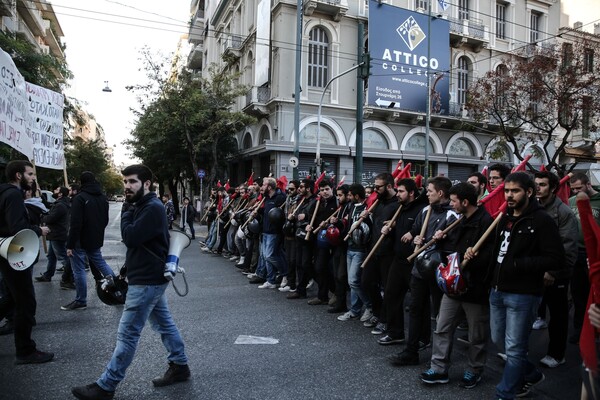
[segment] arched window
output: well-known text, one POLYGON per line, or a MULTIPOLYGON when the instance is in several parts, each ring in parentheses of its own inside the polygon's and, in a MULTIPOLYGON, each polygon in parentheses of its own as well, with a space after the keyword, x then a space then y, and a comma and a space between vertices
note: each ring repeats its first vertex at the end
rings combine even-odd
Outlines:
POLYGON ((309 38, 308 65, 308 85, 315 87, 325 87, 328 81, 328 55, 329 39, 325 30, 321 27, 315 27, 310 31, 309 38))
POLYGON ((457 74, 457 100, 459 104, 464 105, 466 102, 467 92, 469 83, 469 79, 470 61, 467 57, 463 56, 458 59, 457 74))
POLYGON ((450 155, 465 156, 474 156, 475 154, 472 144, 469 141, 462 138, 459 138, 454 141, 450 147, 449 152, 450 155))
POLYGON ((259 141, 259 145, 262 144, 263 144, 268 140, 270 140, 270 135, 269 130, 267 126, 263 126, 260 131, 259 141))
POLYGON ((383 134, 380 131, 372 129, 365 129, 363 132, 363 148, 380 149, 388 149, 390 148, 387 140, 383 134))
POLYGON ((243 142, 243 149, 249 149, 253 147, 252 144, 252 137, 250 133, 248 132, 247 132, 244 137, 243 142))
MULTIPOLYGON (((317 144, 317 124, 312 123, 304 127, 300 132, 299 139, 299 143, 306 143, 317 144)), ((338 145, 334 134, 329 127, 322 125, 321 124, 320 129, 319 139, 321 144, 332 145, 338 145)))
POLYGON ((488 152, 490 160, 497 161, 504 163, 512 163, 512 152, 510 148, 506 144, 502 143, 496 143, 490 148, 489 148, 488 152))
MULTIPOLYGON (((416 133, 408 140, 406 144, 405 149, 407 151, 418 153, 425 153, 425 134, 421 133, 416 133)), ((435 147, 433 142, 430 137, 429 144, 429 155, 435 151, 435 147)))

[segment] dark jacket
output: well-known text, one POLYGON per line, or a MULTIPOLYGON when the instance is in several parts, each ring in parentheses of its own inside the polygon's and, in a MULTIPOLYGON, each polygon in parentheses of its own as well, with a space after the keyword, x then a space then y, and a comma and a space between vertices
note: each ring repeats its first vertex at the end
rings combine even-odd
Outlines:
POLYGON ((417 217, 427 204, 427 200, 426 196, 419 196, 407 205, 403 205, 400 213, 396 221, 395 229, 389 234, 393 236, 394 248, 394 252, 398 257, 400 264, 405 265, 411 265, 412 263, 408 262, 406 258, 412 254, 414 250, 414 246, 411 242, 405 243, 401 241, 402 236, 411 231, 417 217))
POLYGON ((43 220, 44 223, 49 227, 50 231, 47 236, 47 240, 62 241, 66 241, 68 236, 71 203, 69 197, 62 197, 57 200, 43 220))
POLYGON ((126 256, 127 278, 130 285, 159 285, 167 282, 163 275, 169 246, 169 238, 167 222, 164 216, 164 207, 154 192, 150 192, 137 202, 134 207, 121 213, 121 231, 122 239, 127 248, 126 256), (148 249, 152 251, 155 255, 151 254, 148 249))
MULTIPOLYGON (((379 239, 381 235, 381 231, 386 221, 391 220, 399 206, 398 199, 394 196, 386 199, 380 199, 373 211, 371 215, 372 226, 371 235, 371 240, 369 249, 372 249, 379 239)), ((379 255, 390 254, 393 250, 394 245, 393 238, 388 235, 380 244, 374 254, 375 255, 379 255)))
POLYGON ((491 283, 493 288, 506 292, 541 296, 544 290, 543 277, 545 271, 556 271, 565 268, 565 259, 564 248, 556 224, 535 198, 531 197, 529 205, 519 217, 513 217, 511 211, 503 216, 496 230, 494 251, 491 260, 493 273, 491 283), (509 245, 505 245, 504 235, 505 229, 510 231, 509 245), (505 252, 502 258, 498 258, 501 246, 505 252))
MULTIPOLYGON (((24 204, 23 193, 18 187, 12 184, 7 183, 5 184, 0 184, 0 237, 8 237, 14 235, 23 229, 32 229, 39 237, 41 234, 41 230, 39 226, 31 225, 28 218, 28 213, 24 204)), ((0 261, 4 260, 1 256, 0 261)))
POLYGON ((268 216, 269 211, 274 208, 279 207, 286 201, 286 197, 284 193, 283 193, 278 187, 272 196, 265 196, 265 200, 261 209, 259 209, 259 214, 263 215, 262 221, 263 225, 263 233, 272 234, 281 233, 281 230, 278 230, 273 227, 268 216))
POLYGON ((187 206, 183 206, 181 212, 183 216, 185 212, 185 214, 186 220, 184 221, 188 224, 193 224, 196 215, 196 211, 194 207, 190 202, 187 206))
POLYGON ((578 248, 577 244, 578 232, 578 223, 576 218, 570 207, 564 203, 555 195, 553 200, 544 206, 545 210, 555 222, 559 230, 559 233, 562 240, 565 251, 565 255, 566 267, 558 271, 548 271, 558 282, 554 282, 565 284, 572 274, 572 270, 578 257, 578 248))
MULTIPOLYGON (((305 227, 310 224, 315 206, 317 197, 313 195, 305 199, 298 208, 295 214, 296 215, 296 231, 300 230, 304 232, 305 227), (301 221, 297 219, 299 214, 304 214, 305 218, 301 221)), ((301 202, 301 199, 297 200, 301 202)))
MULTIPOLYGON (((320 224, 331 216, 336 210, 338 208, 337 199, 335 196, 332 196, 328 199, 321 198, 321 200, 314 223, 313 224, 313 229, 316 229, 320 224)), ((311 216, 312 219, 312 213, 311 216)))
MULTIPOLYGON (((82 186, 80 192, 72 200, 70 225, 66 247, 68 249, 72 249, 79 248, 87 250, 99 249, 103 246, 105 229, 108 223, 108 202, 102 191, 99 183, 90 183, 82 186)), ((161 214, 164 215, 164 206, 161 214)))
MULTIPOLYGON (((467 291, 464 295, 450 297, 471 303, 484 304, 488 304, 489 288, 485 278, 489 275, 490 262, 489 262, 493 249, 493 235, 490 235, 480 248, 477 257, 470 260, 462 272, 467 283, 467 291)), ((460 254, 460 259, 462 262, 464 254, 469 247, 473 247, 492 223, 494 221, 483 206, 479 206, 476 212, 468 218, 463 217, 460 223, 455 229, 455 251, 460 254)))
MULTIPOLYGON (((348 221, 345 228, 342 232, 342 236, 345 238, 348 234, 354 223, 360 219, 360 216, 367 207, 365 202, 353 204, 349 212, 347 217, 348 221)), ((352 234, 348 239, 348 250, 358 252, 367 252, 368 244, 364 245, 357 243, 353 240, 352 234)), ((372 225, 370 218, 366 218, 362 221, 369 226, 369 229, 371 229, 372 225)))

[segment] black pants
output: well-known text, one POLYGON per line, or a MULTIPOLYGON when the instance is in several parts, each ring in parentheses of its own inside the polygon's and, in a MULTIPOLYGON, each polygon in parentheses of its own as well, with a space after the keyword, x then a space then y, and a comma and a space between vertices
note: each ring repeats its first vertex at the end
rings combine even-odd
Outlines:
POLYGON ((335 286, 331 263, 332 259, 332 252, 330 248, 317 248, 315 252, 315 279, 318 285, 318 298, 323 301, 329 301, 329 292, 335 292, 335 286))
POLYGON ((348 246, 346 241, 342 243, 333 250, 333 271, 335 283, 336 304, 333 306, 339 310, 347 308, 347 294, 349 290, 347 266, 347 250, 348 246))
POLYGON ((284 240, 284 245, 288 266, 288 272, 287 277, 288 285, 292 289, 296 289, 297 275, 297 247, 295 239, 286 237, 284 240))
POLYGON ((297 285, 297 293, 303 296, 306 296, 306 287, 310 279, 314 278, 315 273, 314 272, 313 256, 315 243, 311 240, 307 241, 303 238, 295 238, 296 243, 297 269, 298 282, 297 285))
POLYGON ((411 274, 412 265, 406 263, 401 261, 406 257, 395 256, 390 267, 384 294, 384 301, 386 313, 387 330, 389 335, 394 338, 405 338, 404 309, 404 300, 407 293, 410 288, 411 274))
POLYGON ((367 295, 371 299, 372 305, 372 309, 374 316, 378 318, 380 322, 386 323, 386 313, 384 307, 383 299, 381 292, 386 286, 389 268, 393 260, 393 252, 389 251, 379 255, 372 256, 366 266, 363 262, 363 271, 361 281, 361 286, 367 295))
POLYGON ((5 317, 14 309, 14 316, 13 320, 14 328, 14 337, 17 357, 22 357, 27 356, 36 351, 36 343, 31 339, 32 328, 35 324, 36 301, 32 277, 32 267, 22 271, 17 271, 10 267, 6 260, 0 258, 0 269, 9 295, 3 296, 0 300, 0 320, 5 317))
POLYGON ((573 319, 574 333, 579 336, 583 324, 584 316, 586 312, 588 298, 590 288, 589 275, 587 263, 587 255, 585 249, 579 248, 578 257, 574 267, 570 285, 571 289, 571 294, 574 306, 574 315, 573 319))
POLYGON ((409 326, 409 332, 406 350, 414 354, 418 354, 419 340, 429 344, 431 333, 431 323, 432 311, 435 318, 439 311, 441 301, 443 294, 433 279, 423 279, 412 276, 410 282, 411 300, 409 326))
POLYGON ((546 314, 546 306, 550 313, 550 321, 548 325, 549 344, 547 354, 559 361, 563 359, 565 355, 568 332, 568 314, 569 310, 568 299, 568 280, 557 282, 552 286, 546 287, 538 315, 545 320, 546 314))

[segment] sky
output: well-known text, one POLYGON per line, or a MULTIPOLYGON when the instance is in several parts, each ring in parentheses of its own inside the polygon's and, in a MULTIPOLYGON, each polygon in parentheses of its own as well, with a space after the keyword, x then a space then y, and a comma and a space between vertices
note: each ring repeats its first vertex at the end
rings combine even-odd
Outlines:
POLYGON ((95 117, 96 121, 104 128, 107 144, 114 148, 115 165, 129 164, 133 161, 122 142, 127 139, 134 125, 134 117, 129 108, 137 106, 134 95, 125 90, 125 86, 145 83, 146 79, 143 71, 139 71, 142 65, 138 59, 140 49, 147 46, 155 52, 167 55, 174 52, 181 36, 187 33, 191 0, 85 0, 51 0, 55 12, 64 34, 63 41, 67 46, 66 59, 70 69, 74 75, 71 86, 66 92, 67 96, 74 97, 84 103, 84 109, 95 117), (101 90, 106 86, 105 80, 113 92, 107 93, 101 90))

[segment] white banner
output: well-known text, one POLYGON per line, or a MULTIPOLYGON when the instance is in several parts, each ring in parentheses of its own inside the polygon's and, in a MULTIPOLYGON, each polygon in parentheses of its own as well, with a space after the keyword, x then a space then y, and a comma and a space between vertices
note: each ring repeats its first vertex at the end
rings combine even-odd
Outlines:
POLYGON ((32 160, 33 152, 33 144, 30 131, 31 123, 26 93, 25 80, 19 72, 11 58, 7 53, 0 49, 0 141, 7 144, 32 160))
POLYGON ((63 117, 64 99, 63 95, 42 87, 26 82, 26 91, 29 102, 29 112, 32 119, 33 156, 32 160, 37 167, 42 167, 54 169, 63 169, 64 164, 63 127, 63 117))

